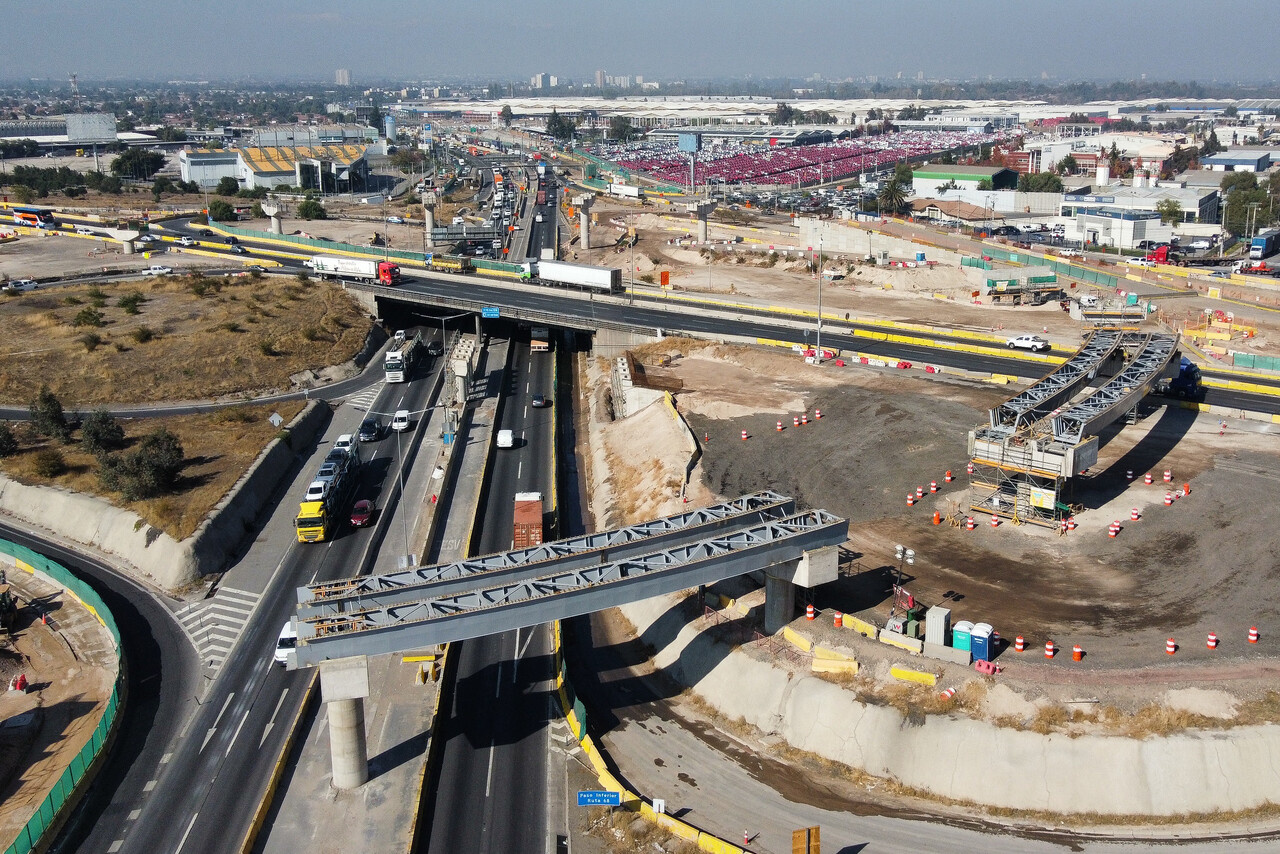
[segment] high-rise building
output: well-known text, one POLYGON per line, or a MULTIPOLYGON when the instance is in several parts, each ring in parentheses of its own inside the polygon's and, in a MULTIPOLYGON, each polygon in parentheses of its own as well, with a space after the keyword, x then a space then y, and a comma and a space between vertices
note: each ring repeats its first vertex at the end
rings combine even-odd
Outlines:
POLYGON ((530 87, 535 90, 540 90, 548 88, 548 74, 544 72, 545 73, 540 73, 531 78, 530 83, 530 87))
POLYGON ((606 75, 604 70, 596 70, 595 75, 595 84, 597 88, 603 88, 605 85, 605 81, 606 75))
POLYGON ((337 69, 335 73, 335 83, 339 86, 350 86, 351 82, 350 71, 347 69, 337 69))

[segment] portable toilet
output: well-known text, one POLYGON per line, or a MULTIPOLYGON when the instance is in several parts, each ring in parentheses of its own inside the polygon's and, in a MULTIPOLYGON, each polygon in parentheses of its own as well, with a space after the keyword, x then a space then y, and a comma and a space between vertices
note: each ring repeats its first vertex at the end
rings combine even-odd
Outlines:
POLYGON ((955 624, 952 634, 952 645, 956 650, 971 651, 971 633, 974 627, 970 621, 961 621, 955 624))
POLYGON ((950 622, 950 609, 939 606, 931 606, 925 614, 925 642, 930 644, 945 645, 949 634, 950 622))
POLYGON ((991 661, 992 653, 990 640, 994 628, 990 624, 982 623, 976 623, 971 630, 971 641, 970 650, 974 660, 991 661))
POLYGON ((915 259, 917 263, 926 263, 926 253, 923 251, 917 251, 915 254, 915 259))

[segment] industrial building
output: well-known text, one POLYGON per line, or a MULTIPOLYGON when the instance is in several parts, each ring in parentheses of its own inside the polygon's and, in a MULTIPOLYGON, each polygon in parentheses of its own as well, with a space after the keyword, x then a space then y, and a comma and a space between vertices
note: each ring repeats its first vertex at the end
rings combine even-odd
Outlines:
POLYGON ((923 130, 956 131, 968 133, 992 133, 998 130, 1013 128, 1019 124, 1018 114, 1003 112, 986 112, 963 110, 945 110, 939 113, 929 114, 918 120, 894 119, 893 124, 900 130, 923 130))
POLYGON ((1255 149, 1237 148, 1218 153, 1202 159, 1201 164, 1203 168, 1217 172, 1245 171, 1252 172, 1266 172, 1273 163, 1280 159, 1273 151, 1266 149, 1255 149))
POLYGON ((276 146, 239 148, 226 150, 185 149, 179 153, 179 165, 182 180, 195 182, 203 188, 213 188, 225 177, 234 177, 242 189, 269 188, 284 186, 319 190, 326 193, 360 192, 366 189, 368 181, 368 168, 363 145, 326 145, 284 147, 276 146))
POLYGON ((983 182, 990 182, 990 190, 1015 190, 1018 182, 1018 173, 1009 168, 942 164, 930 164, 914 170, 912 186, 913 194, 919 196, 936 196, 941 188, 951 186, 965 190, 980 190, 983 182))

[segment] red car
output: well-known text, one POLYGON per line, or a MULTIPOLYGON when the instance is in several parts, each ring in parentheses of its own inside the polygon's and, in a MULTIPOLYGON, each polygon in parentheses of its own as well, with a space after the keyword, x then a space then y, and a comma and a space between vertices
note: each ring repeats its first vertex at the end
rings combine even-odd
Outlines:
POLYGON ((371 523, 375 510, 374 503, 370 500, 359 500, 353 507, 350 518, 351 525, 358 528, 367 526, 371 523))

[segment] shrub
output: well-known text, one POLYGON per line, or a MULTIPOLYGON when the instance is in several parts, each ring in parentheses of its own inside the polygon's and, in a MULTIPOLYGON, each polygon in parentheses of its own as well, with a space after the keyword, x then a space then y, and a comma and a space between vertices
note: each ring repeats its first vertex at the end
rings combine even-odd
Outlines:
POLYGON ((125 436, 124 430, 117 420, 104 409, 100 409, 88 414, 81 427, 81 443, 86 450, 95 454, 123 448, 125 436))
POLYGON ((102 336, 94 332, 88 332, 80 336, 79 340, 85 348, 87 352, 92 352, 104 342, 102 336))
POLYGON ((34 430, 37 434, 60 440, 65 444, 71 442, 71 429, 65 416, 61 403, 46 385, 42 386, 35 401, 30 404, 30 413, 34 430))
POLYGON ((66 471, 66 463, 61 451, 51 448, 38 450, 33 458, 33 467, 36 474, 43 478, 55 478, 66 471))
POLYGON ((654 280, 655 280, 653 274, 649 273, 644 273, 639 276, 640 280, 648 284, 653 284, 654 280))
POLYGON ((307 326, 301 330, 301 335, 303 339, 309 342, 315 342, 319 337, 319 330, 313 326, 307 326))
POLYGON ((264 339, 259 341, 258 347, 262 355, 269 357, 273 357, 279 355, 279 353, 274 347, 270 341, 264 339))
POLYGON ((150 328, 146 326, 140 326, 131 332, 131 336, 136 343, 146 343, 154 339, 155 335, 154 331, 150 328))
POLYGON ((78 312, 71 322, 74 327, 88 326, 99 327, 104 326, 104 315, 97 308, 91 307, 85 307, 78 312))
POLYGON ((139 313, 141 304, 147 301, 145 297, 141 292, 134 291, 134 292, 120 297, 117 302, 117 306, 123 309, 126 314, 135 315, 139 313))
POLYGON ((80 305, 84 302, 82 300, 74 296, 67 296, 62 299, 64 304, 72 306, 80 305))
POLYGON ((238 333, 244 331, 238 322, 232 321, 228 321, 220 324, 219 328, 225 331, 233 333, 238 333))
POLYGON ((131 501, 154 497, 172 490, 184 463, 183 450, 179 439, 167 430, 161 429, 144 436, 135 451, 102 456, 99 476, 105 488, 121 492, 126 500, 131 501))
POLYGON ((16 436, 8 423, 0 423, 0 457, 7 457, 12 455, 18 451, 18 442, 16 436))

